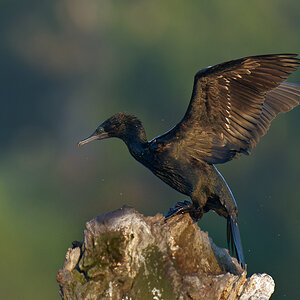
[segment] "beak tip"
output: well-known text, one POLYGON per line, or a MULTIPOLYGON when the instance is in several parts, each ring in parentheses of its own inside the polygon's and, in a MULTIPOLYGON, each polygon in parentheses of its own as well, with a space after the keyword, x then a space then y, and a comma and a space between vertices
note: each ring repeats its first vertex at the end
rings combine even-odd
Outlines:
POLYGON ((80 147, 92 141, 99 139, 99 136, 94 133, 92 135, 87 138, 82 140, 77 143, 77 146, 80 147))

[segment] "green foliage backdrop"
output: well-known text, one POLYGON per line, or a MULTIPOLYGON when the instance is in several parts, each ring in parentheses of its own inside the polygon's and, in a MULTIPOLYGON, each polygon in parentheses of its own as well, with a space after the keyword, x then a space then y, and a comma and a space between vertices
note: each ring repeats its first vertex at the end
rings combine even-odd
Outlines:
MULTIPOLYGON (((300 4, 299 0, 207 1, 186 1, 170 0, 164 1, 76 0, 28 1, 2 0, 0 4, 0 31, 1 105, 0 114, 1 134, 0 163, 0 281, 1 299, 58 299, 58 286, 55 280, 57 271, 63 264, 65 252, 73 240, 81 240, 85 222, 98 214, 118 208, 125 203, 147 215, 163 212, 184 197, 167 186, 131 158, 121 141, 113 140, 94 143, 81 149, 76 148, 76 142, 91 133, 97 124, 116 112, 123 111, 135 114, 143 120, 149 139, 167 130, 178 122, 183 115, 189 101, 194 73, 203 67, 246 55, 286 52, 300 52, 300 4)), ((240 228, 249 272, 268 272, 276 281, 276 291, 272 299, 296 299, 299 295, 297 276, 299 272, 300 232, 299 137, 299 108, 274 120, 267 136, 263 138, 250 157, 243 157, 220 167, 238 201, 240 213, 240 228)), ((218 245, 225 247, 225 221, 211 213, 198 222, 202 229, 208 230, 218 245)), ((300 70, 289 79, 300 84, 300 70)))

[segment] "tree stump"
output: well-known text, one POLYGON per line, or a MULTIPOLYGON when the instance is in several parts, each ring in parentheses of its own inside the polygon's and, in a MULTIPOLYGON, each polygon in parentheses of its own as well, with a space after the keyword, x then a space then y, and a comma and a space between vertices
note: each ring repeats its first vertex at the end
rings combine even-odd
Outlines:
POLYGON ((254 274, 250 278, 246 277, 246 271, 241 268, 236 259, 231 257, 226 249, 218 248, 209 237, 207 233, 201 231, 197 224, 192 221, 188 214, 176 216, 165 222, 163 217, 159 214, 153 217, 145 217, 132 208, 128 207, 123 207, 117 210, 101 215, 86 223, 86 228, 84 232, 84 242, 73 242, 73 248, 68 249, 64 266, 59 271, 57 277, 60 287, 60 294, 63 299, 138 299, 156 299, 198 299, 220 299, 224 300, 269 299, 274 290, 274 281, 268 274, 254 274))

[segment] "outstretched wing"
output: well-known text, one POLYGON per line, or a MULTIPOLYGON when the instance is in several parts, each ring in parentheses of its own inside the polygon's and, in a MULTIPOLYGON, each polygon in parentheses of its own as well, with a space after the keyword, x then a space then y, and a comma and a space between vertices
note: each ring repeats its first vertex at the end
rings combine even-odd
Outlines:
POLYGON ((238 153, 248 153, 268 130, 270 123, 279 112, 287 112, 299 104, 300 98, 300 85, 295 84, 283 83, 286 79, 300 64, 295 54, 280 54, 276 55, 269 55, 255 56, 238 59, 201 70, 195 76, 192 97, 183 120, 171 131, 173 136, 182 136, 181 145, 190 156, 197 160, 203 160, 209 163, 222 163, 231 159, 238 153))

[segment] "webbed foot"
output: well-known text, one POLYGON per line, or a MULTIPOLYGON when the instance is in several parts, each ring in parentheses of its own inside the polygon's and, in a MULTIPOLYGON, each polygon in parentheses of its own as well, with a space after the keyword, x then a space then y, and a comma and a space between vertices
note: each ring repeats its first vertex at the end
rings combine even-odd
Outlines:
POLYGON ((171 209, 164 215, 165 221, 169 219, 174 216, 181 214, 189 213, 195 224, 201 217, 203 214, 202 210, 201 212, 199 208, 200 207, 195 207, 195 205, 189 201, 187 200, 183 201, 177 202, 173 208, 169 208, 171 209))

